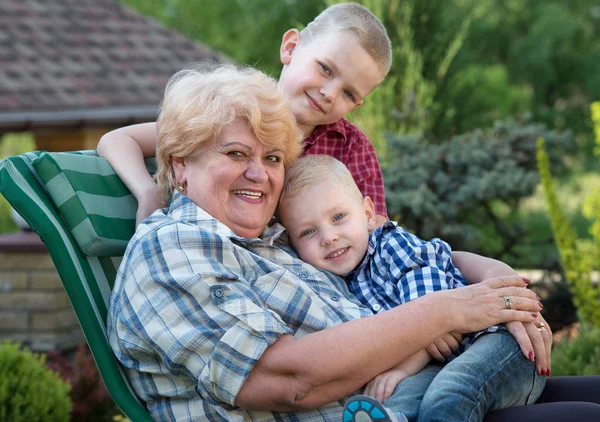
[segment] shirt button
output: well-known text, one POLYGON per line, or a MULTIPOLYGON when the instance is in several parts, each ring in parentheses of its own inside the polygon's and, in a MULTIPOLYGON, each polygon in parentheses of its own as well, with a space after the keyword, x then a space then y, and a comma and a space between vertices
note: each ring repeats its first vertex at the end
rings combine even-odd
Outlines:
POLYGON ((305 279, 308 278, 308 274, 305 272, 301 272, 299 275, 301 279, 305 279))
POLYGON ((215 289, 215 296, 218 298, 220 298, 224 296, 224 294, 222 290, 221 289, 217 289, 216 291, 215 289))
POLYGON ((331 298, 332 300, 337 302, 338 300, 339 302, 339 297, 336 295, 332 295, 331 298))
POLYGON ((373 309, 376 313, 377 312, 381 309, 381 305, 377 304, 373 305, 373 309))

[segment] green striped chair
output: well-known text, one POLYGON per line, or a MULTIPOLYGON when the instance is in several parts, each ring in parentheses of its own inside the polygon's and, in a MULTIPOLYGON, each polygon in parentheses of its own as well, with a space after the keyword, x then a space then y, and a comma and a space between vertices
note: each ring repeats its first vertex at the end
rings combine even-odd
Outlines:
MULTIPOLYGON (((106 328, 107 306, 117 269, 128 241, 134 232, 137 203, 131 194, 116 175, 106 160, 98 157, 95 151, 83 151, 71 153, 51 153, 37 151, 8 158, 0 161, 0 191, 12 206, 38 234, 46 246, 59 274, 99 370, 112 398, 124 414, 132 421, 152 421, 150 415, 134 394, 108 343, 106 328)), ((153 171, 151 163, 148 170, 153 171)))

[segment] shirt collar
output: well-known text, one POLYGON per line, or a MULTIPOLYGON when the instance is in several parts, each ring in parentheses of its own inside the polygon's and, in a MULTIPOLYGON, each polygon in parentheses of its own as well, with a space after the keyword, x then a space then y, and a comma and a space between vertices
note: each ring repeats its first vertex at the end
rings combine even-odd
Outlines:
POLYGON ((347 132, 345 123, 345 119, 342 118, 330 124, 316 126, 312 133, 304 139, 303 144, 307 146, 313 145, 316 141, 325 136, 329 133, 336 133, 340 135, 342 142, 346 142, 347 138, 347 132))
POLYGON ((253 239, 242 237, 237 235, 227 226, 215 218, 179 191, 175 191, 172 196, 168 211, 168 215, 173 219, 196 225, 203 229, 207 229, 219 235, 224 237, 246 241, 260 240, 271 245, 280 237, 285 230, 284 227, 273 219, 267 226, 260 237, 253 239))
POLYGON ((381 239, 388 233, 395 230, 398 225, 395 221, 387 220, 382 226, 378 227, 373 231, 369 237, 369 244, 367 247, 367 251, 363 259, 359 265, 346 277, 352 276, 368 262, 374 254, 378 244, 381 243, 381 239))

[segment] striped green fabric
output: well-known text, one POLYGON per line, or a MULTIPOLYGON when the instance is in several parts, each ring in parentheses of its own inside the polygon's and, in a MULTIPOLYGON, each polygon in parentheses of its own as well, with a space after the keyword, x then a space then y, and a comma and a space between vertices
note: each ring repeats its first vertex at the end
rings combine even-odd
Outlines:
MULTIPOLYGON (((36 171, 33 164, 41 165, 43 155, 60 156, 55 162, 66 162, 66 166, 50 166, 46 171, 54 171, 54 176, 49 176, 48 181, 72 171, 93 176, 94 172, 91 167, 87 168, 79 166, 83 163, 91 166, 93 161, 99 161, 95 151, 52 154, 37 151, 5 159, 0 162, 0 191, 10 204, 39 236, 45 244, 54 263, 89 346, 104 382, 111 396, 120 409, 133 422, 152 422, 151 417, 145 408, 136 398, 123 371, 110 348, 106 331, 106 323, 109 297, 121 259, 122 253, 112 256, 86 256, 75 239, 73 231, 66 221, 73 220, 68 213, 69 207, 59 209, 55 202, 64 205, 73 195, 69 192, 78 190, 72 186, 63 188, 57 194, 57 200, 49 196, 45 185, 47 184, 36 171)), ((103 176, 111 174, 103 163, 95 169, 103 176)), ((92 195, 119 197, 110 192, 96 190, 92 195)), ((90 210, 96 211, 97 201, 88 198, 86 204, 95 204, 90 210)), ((111 217, 114 215, 114 211, 98 215, 111 217)), ((84 239, 83 244, 93 243, 84 239)), ((81 212, 75 207, 75 212, 81 212)))
POLYGON ((129 240, 134 233, 137 201, 115 173, 106 160, 97 156, 63 153, 51 153, 43 152, 32 164, 43 183, 45 188, 83 253, 89 256, 118 256, 123 254, 129 240))

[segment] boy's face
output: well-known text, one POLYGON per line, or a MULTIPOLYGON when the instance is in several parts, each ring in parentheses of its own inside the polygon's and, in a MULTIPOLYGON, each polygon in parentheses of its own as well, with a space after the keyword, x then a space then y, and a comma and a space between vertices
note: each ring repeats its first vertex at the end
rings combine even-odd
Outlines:
POLYGON ((280 81, 289 104, 306 136, 318 125, 329 124, 338 120, 351 110, 361 105, 365 96, 378 86, 385 76, 371 57, 362 47, 354 35, 346 32, 334 31, 320 35, 310 42, 302 41, 298 30, 292 29, 284 34, 280 54, 281 61, 284 66, 281 74, 280 81))
POLYGON ((347 189, 332 181, 326 180, 305 190, 302 194, 286 199, 280 207, 279 214, 283 224, 288 230, 290 243, 303 260, 315 266, 332 272, 339 275, 344 275, 352 271, 362 260, 366 252, 368 244, 369 232, 375 229, 375 214, 372 201, 367 197, 363 199, 349 193, 347 189))

